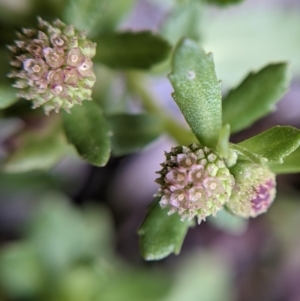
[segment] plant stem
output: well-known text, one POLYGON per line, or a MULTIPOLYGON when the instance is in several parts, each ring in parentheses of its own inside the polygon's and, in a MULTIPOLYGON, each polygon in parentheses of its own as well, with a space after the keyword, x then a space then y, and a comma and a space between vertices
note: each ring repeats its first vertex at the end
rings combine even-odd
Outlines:
POLYGON ((187 129, 170 114, 163 108, 157 104, 150 92, 146 88, 146 84, 142 73, 132 71, 127 73, 127 83, 128 87, 131 92, 139 97, 142 102, 144 107, 147 112, 154 114, 160 117, 163 122, 165 131, 177 141, 181 145, 188 145, 192 143, 197 141, 194 135, 191 131, 187 129))

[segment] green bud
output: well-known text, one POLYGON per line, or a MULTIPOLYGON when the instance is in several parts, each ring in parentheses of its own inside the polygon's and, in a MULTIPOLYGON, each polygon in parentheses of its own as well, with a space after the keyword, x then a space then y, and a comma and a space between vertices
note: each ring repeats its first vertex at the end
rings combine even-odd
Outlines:
POLYGON ((33 102, 33 109, 42 106, 46 114, 53 110, 57 112, 62 108, 68 112, 76 104, 80 104, 84 100, 91 100, 92 88, 96 80, 91 59, 96 54, 96 44, 87 39, 85 31, 80 32, 71 25, 68 26, 59 20, 55 21, 51 24, 38 17, 38 24, 37 29, 22 29, 22 33, 18 33, 19 40, 15 41, 15 45, 8 47, 13 54, 13 57, 10 63, 15 69, 8 75, 16 80, 14 87, 20 89, 18 96, 24 98, 33 102))
POLYGON ((231 212, 236 215, 247 218, 250 217, 255 217, 267 211, 274 200, 276 193, 276 187, 275 174, 270 171, 268 167, 264 165, 260 165, 247 161, 238 161, 238 163, 230 170, 235 179, 235 182, 229 202, 226 204, 226 208, 231 212))
POLYGON ((191 219, 197 216, 199 223, 210 215, 215 215, 229 199, 234 182, 234 178, 230 173, 223 160, 212 150, 206 147, 202 147, 196 144, 193 144, 188 147, 184 146, 173 147, 170 153, 165 153, 166 160, 162 165, 162 170, 158 172, 161 176, 155 181, 161 185, 157 195, 161 197, 160 205, 164 208, 166 207, 170 209, 168 214, 172 214, 176 212, 181 216, 181 220, 191 219))

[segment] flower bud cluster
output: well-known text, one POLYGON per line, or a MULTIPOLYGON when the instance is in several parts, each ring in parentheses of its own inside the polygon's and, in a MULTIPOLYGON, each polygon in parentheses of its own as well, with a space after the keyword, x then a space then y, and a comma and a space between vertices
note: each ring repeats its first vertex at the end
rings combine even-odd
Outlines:
POLYGON ((236 215, 247 218, 251 217, 255 217, 267 211, 274 200, 276 193, 276 187, 275 174, 271 172, 267 166, 255 164, 256 163, 239 161, 231 170, 231 172, 235 179, 235 184, 229 201, 226 205, 226 208, 231 212, 236 215))
POLYGON ((33 109, 42 106, 46 114, 53 110, 57 112, 62 108, 68 112, 76 104, 80 104, 84 100, 91 100, 92 88, 96 80, 95 75, 92 68, 93 64, 91 58, 96 54, 96 44, 88 40, 85 32, 76 30, 73 25, 66 25, 58 19, 51 24, 38 17, 38 29, 29 29, 23 28, 22 33, 18 33, 19 40, 15 41, 15 45, 7 46, 13 54, 13 58, 10 63, 15 69, 8 75, 16 80, 14 87, 21 89, 17 96, 24 98, 33 102, 33 109))
POLYGON ((176 212, 181 216, 181 220, 189 219, 190 221, 193 217, 197 216, 199 223, 210 215, 215 215, 229 199, 234 182, 234 178, 230 173, 223 160, 218 157, 211 149, 193 144, 188 147, 184 146, 173 147, 170 153, 165 153, 166 160, 162 165, 162 170, 158 172, 161 176, 155 181, 161 185, 157 194, 161 198, 160 203, 161 207, 170 209, 168 214, 172 214, 176 212))

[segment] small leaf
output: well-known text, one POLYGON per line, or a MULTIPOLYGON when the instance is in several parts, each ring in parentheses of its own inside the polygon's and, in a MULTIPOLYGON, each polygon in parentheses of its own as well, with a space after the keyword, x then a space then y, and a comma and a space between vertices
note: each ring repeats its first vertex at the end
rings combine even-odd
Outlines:
POLYGON ((280 63, 276 64, 272 64, 265 67, 256 73, 250 73, 238 87, 230 91, 223 101, 223 123, 230 123, 232 133, 239 131, 251 125, 258 119, 274 111, 275 105, 285 93, 288 88, 290 80, 290 75, 288 71, 288 67, 286 63, 280 63))
POLYGON ((110 137, 109 128, 100 108, 95 102, 84 101, 82 106, 74 106, 71 111, 71 114, 65 113, 63 114, 65 131, 69 142, 73 144, 78 151, 79 155, 90 163, 97 166, 104 166, 108 161, 110 154, 110 137))
POLYGON ((254 153, 264 157, 270 161, 279 162, 283 162, 283 158, 287 157, 290 154, 297 149, 300 143, 300 131, 297 129, 290 126, 276 126, 264 132, 242 142, 238 144, 238 145, 243 147, 254 153))
POLYGON ((0 88, 0 109, 4 109, 17 102, 18 98, 16 95, 16 91, 11 87, 7 85, 1 85, 0 88))
POLYGON ((220 6, 225 5, 236 4, 243 1, 244 0, 206 0, 208 3, 220 5, 220 6))
POLYGON ((25 243, 14 243, 2 248, 0 256, 0 268, 1 290, 4 290, 7 295, 14 299, 31 299, 42 292, 45 279, 43 274, 43 270, 38 257, 32 245, 25 243))
POLYGON ((57 126, 40 131, 26 131, 19 136, 15 138, 19 147, 11 152, 5 162, 3 167, 6 172, 27 172, 37 170, 46 170, 52 167, 60 161, 70 150, 70 148, 61 131, 60 131, 57 126))
POLYGON ((105 6, 108 1, 106 0, 68 0, 65 6, 65 9, 63 13, 64 19, 68 24, 73 24, 77 28, 81 30, 90 30, 96 25, 99 20, 103 15, 105 11, 105 6))
POLYGON ((112 68, 123 69, 148 69, 154 65, 166 59, 170 53, 171 47, 163 38, 148 31, 144 31, 140 32, 129 32, 105 34, 98 36, 96 41, 100 48, 99 49, 94 60, 96 60, 112 68))
POLYGON ((221 86, 216 77, 213 60, 211 54, 207 54, 200 48, 196 42, 187 39, 183 39, 176 48, 173 58, 173 68, 170 78, 172 84, 174 88, 173 96, 182 113, 201 144, 212 147, 216 146, 222 125, 221 98, 221 86))
POLYGON ((203 22, 202 18, 203 4, 199 1, 187 1, 183 3, 176 3, 175 7, 171 10, 163 24, 162 27, 161 33, 167 38, 170 43, 174 44, 178 42, 180 38, 184 37, 189 38, 195 40, 199 40, 201 35, 202 22, 203 22))
POLYGON ((180 217, 178 214, 168 215, 168 208, 162 209, 159 204, 159 198, 156 198, 145 219, 138 232, 140 239, 140 247, 142 255, 146 260, 158 260, 166 257, 172 253, 179 254, 181 249, 182 244, 189 227, 193 225, 193 222, 184 221, 180 221, 180 217))
POLYGON ((230 144, 230 151, 235 152, 241 160, 248 160, 258 164, 263 164, 267 162, 268 160, 268 159, 264 157, 254 153, 250 151, 246 148, 241 146, 242 145, 234 144, 230 144))
POLYGON ((228 158, 229 152, 229 146, 230 130, 230 126, 231 125, 228 124, 224 125, 220 132, 220 135, 218 140, 217 151, 220 157, 226 159, 228 158))
POLYGON ((299 173, 300 171, 300 150, 299 146, 296 150, 286 157, 284 158, 283 163, 273 163, 269 164, 270 169, 275 173, 278 174, 295 173, 299 173))
POLYGON ((131 153, 140 150, 155 139, 162 133, 163 129, 163 123, 160 118, 153 115, 147 114, 132 115, 126 114, 111 115, 107 119, 112 131, 112 149, 114 154, 119 156, 131 153))

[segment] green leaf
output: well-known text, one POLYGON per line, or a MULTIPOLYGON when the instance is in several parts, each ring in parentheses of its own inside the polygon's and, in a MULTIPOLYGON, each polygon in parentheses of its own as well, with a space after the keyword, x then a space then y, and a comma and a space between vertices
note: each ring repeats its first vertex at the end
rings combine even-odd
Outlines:
POLYGON ((288 126, 276 126, 264 132, 242 142, 237 145, 239 145, 249 150, 249 151, 264 157, 270 161, 279 162, 283 162, 283 158, 287 157, 290 154, 297 149, 300 143, 300 131, 294 127, 288 126))
POLYGON ((94 296, 93 300, 98 301, 122 301, 126 300, 135 301, 152 301, 165 300, 165 298, 169 293, 172 286, 171 277, 162 270, 157 271, 141 270, 134 270, 123 267, 105 283, 105 285, 102 290, 97 289, 99 292, 96 297, 94 296))
POLYGON ((277 174, 295 173, 299 173, 300 171, 300 149, 299 146, 296 150, 289 155, 283 159, 283 163, 270 163, 269 166, 272 171, 277 174))
POLYGON ((91 32, 93 36, 97 36, 101 33, 107 32, 111 32, 116 30, 118 26, 127 16, 126 16, 131 10, 136 1, 137 0, 116 0, 112 1, 106 0, 104 14, 102 14, 93 31, 91 32))
POLYGON ((193 222, 181 221, 179 214, 168 215, 168 208, 162 209, 159 204, 160 198, 156 198, 145 219, 138 232, 140 239, 140 247, 142 255, 146 260, 158 260, 166 257, 172 253, 179 254, 181 249, 182 244, 189 227, 193 225, 193 222))
POLYGON ((250 151, 246 148, 241 146, 242 145, 234 144, 230 144, 230 151, 236 153, 240 159, 244 160, 248 160, 258 164, 263 164, 267 162, 268 160, 268 159, 260 155, 254 153, 250 151))
POLYGON ((193 0, 195 1, 188 1, 184 3, 177 3, 168 15, 162 26, 161 32, 167 39, 170 43, 175 44, 183 37, 189 38, 195 40, 199 40, 201 35, 202 21, 202 11, 203 6, 201 2, 193 0))
POLYGON ((220 132, 220 135, 218 140, 217 151, 220 157, 226 159, 228 158, 229 152, 229 146, 230 130, 230 126, 231 125, 228 124, 224 125, 220 132))
POLYGON ((77 28, 81 30, 85 29, 89 31, 94 27, 101 18, 105 12, 105 6, 108 1, 106 0, 68 0, 65 7, 63 14, 63 19, 69 24, 73 24, 77 28))
POLYGON ((38 206, 36 206, 34 215, 30 222, 28 239, 35 248, 38 255, 48 272, 61 274, 64 269, 68 269, 80 261, 97 259, 100 255, 103 259, 111 256, 112 250, 112 228, 108 212, 103 208, 91 208, 82 210, 72 206, 70 200, 60 193, 55 192, 45 193, 40 197, 38 206))
POLYGON ((169 77, 174 88, 173 97, 183 114, 185 118, 201 144, 212 147, 216 146, 222 125, 221 92, 221 85, 217 78, 215 73, 213 59, 211 54, 207 54, 200 48, 196 42, 184 38, 177 46, 173 57, 172 72, 169 77))
POLYGON ((16 95, 16 90, 11 87, 7 85, 1 85, 0 88, 0 109, 4 109, 17 102, 18 98, 16 95))
POLYGON ((60 161, 64 156, 70 152, 70 148, 63 134, 57 126, 53 126, 52 128, 48 128, 37 131, 26 131, 19 136, 21 137, 16 137, 16 142, 19 147, 12 151, 4 163, 3 169, 8 172, 27 172, 35 170, 46 170, 52 167, 60 161))
POLYGON ((147 114, 132 115, 126 114, 119 114, 107 117, 107 119, 112 131, 112 150, 114 154, 119 156, 131 153, 137 151, 141 149, 158 137, 163 131, 163 123, 160 118, 153 115, 147 114))
POLYGON ((30 299, 41 293, 45 282, 45 278, 43 275, 42 267, 39 261, 39 259, 34 249, 30 244, 22 243, 15 243, 2 248, 0 256, 0 269, 1 289, 13 299, 30 299))
POLYGON ((200 249, 189 252, 185 258, 176 264, 176 270, 172 273, 175 280, 172 290, 168 297, 163 301, 181 301, 185 300, 190 301, 230 301, 234 300, 234 289, 233 272, 228 265, 228 261, 224 259, 222 252, 214 252, 210 249, 206 251, 204 247, 200 249))
POLYGON ((265 67, 256 73, 250 73, 238 87, 230 91, 223 101, 223 122, 231 124, 231 132, 233 133, 241 130, 251 125, 258 119, 274 111, 275 105, 285 93, 288 88, 290 80, 290 75, 288 71, 288 65, 285 63, 279 63, 275 64, 272 64, 265 67))
POLYGON ((112 68, 123 69, 148 69, 154 65, 166 59, 170 53, 171 47, 163 38, 148 31, 144 31, 140 32, 129 32, 105 34, 98 36, 96 41, 99 46, 99 49, 94 60, 96 60, 112 68))
POLYGON ((206 0, 208 3, 220 5, 222 6, 223 5, 227 5, 234 4, 244 1, 242 0, 206 0))
POLYGON ((107 162, 110 156, 110 148, 111 148, 109 128, 100 108, 95 102, 84 101, 82 106, 74 106, 71 111, 71 114, 65 113, 63 115, 65 131, 69 142, 75 146, 80 156, 92 164, 98 166, 104 166, 107 162))

